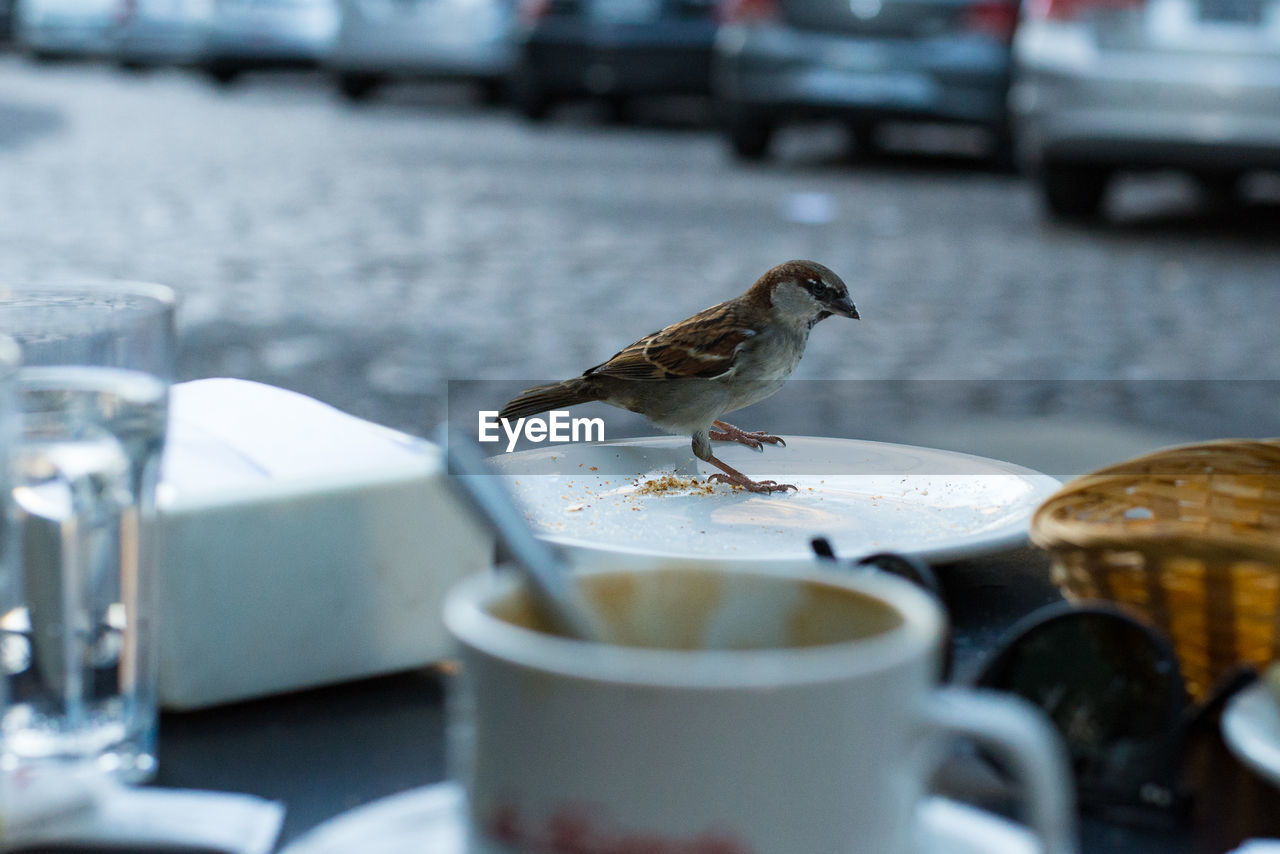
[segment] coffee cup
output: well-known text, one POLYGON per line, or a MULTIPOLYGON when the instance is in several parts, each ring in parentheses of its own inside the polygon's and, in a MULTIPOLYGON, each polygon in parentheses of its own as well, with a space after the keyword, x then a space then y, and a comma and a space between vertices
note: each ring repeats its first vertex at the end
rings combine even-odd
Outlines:
POLYGON ((1026 822, 1047 854, 1075 852, 1072 786, 1061 744, 1047 720, 1028 705, 1010 696, 936 685, 945 617, 933 598, 900 578, 824 570, 805 563, 767 568, 662 565, 644 569, 594 569, 574 577, 606 629, 608 642, 591 642, 555 635, 543 621, 518 576, 500 571, 467 579, 452 590, 444 606, 444 623, 458 643, 462 669, 450 695, 449 762, 466 789, 469 854, 534 851, 570 854, 920 854, 915 814, 950 736, 966 735, 1003 760, 1022 784, 1026 822))

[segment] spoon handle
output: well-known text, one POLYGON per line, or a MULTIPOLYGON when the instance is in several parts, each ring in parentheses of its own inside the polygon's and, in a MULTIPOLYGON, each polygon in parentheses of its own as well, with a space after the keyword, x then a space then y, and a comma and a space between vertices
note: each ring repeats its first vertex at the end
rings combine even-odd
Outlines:
POLYGON ((478 515, 484 519, 524 573, 535 602, 560 633, 583 639, 600 639, 603 635, 594 612, 586 602, 564 563, 549 545, 535 536, 499 476, 489 466, 478 446, 469 438, 446 426, 441 428, 439 440, 445 451, 448 468, 455 490, 478 515))

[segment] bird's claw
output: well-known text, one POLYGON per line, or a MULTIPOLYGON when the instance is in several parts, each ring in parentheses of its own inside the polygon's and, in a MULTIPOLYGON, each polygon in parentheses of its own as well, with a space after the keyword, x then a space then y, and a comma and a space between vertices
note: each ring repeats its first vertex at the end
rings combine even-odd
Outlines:
POLYGON ((754 450, 763 451, 763 444, 778 445, 786 448, 786 443, 782 437, 770 434, 764 431, 746 431, 725 423, 726 430, 709 430, 709 438, 716 441, 736 441, 754 450))
POLYGON ((772 480, 753 481, 748 479, 738 480, 733 478, 726 474, 718 473, 713 473, 707 476, 709 481, 720 483, 724 483, 742 488, 753 493, 761 493, 784 492, 788 489, 798 491, 798 487, 792 484, 781 484, 772 480))
POLYGON ((733 437, 743 444, 755 450, 762 450, 764 444, 777 445, 785 447, 786 443, 782 437, 769 434, 763 431, 757 431, 745 432, 739 437, 733 437))

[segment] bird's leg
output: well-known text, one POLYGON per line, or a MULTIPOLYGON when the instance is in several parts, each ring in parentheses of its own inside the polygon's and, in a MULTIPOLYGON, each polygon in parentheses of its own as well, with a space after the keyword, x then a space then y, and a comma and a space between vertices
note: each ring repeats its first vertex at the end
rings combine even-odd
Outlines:
POLYGON ((799 491, 796 486, 789 484, 779 484, 773 480, 753 481, 740 472, 716 458, 713 454, 709 430, 701 429, 694 432, 692 436, 692 450, 698 458, 719 468, 724 473, 714 473, 708 476, 708 481, 727 483, 757 493, 768 493, 790 489, 799 491))
POLYGON ((709 436, 712 440, 721 441, 736 441, 753 449, 761 450, 764 443, 781 445, 785 447, 786 443, 781 437, 769 434, 763 431, 745 431, 735 426, 720 420, 714 420, 713 425, 719 429, 709 431, 709 436))
POLYGON ((773 480, 753 481, 735 469, 710 455, 705 460, 721 469, 723 473, 714 473, 708 476, 708 480, 714 482, 728 483, 756 493, 770 493, 789 489, 798 491, 797 486, 790 484, 780 484, 773 480))

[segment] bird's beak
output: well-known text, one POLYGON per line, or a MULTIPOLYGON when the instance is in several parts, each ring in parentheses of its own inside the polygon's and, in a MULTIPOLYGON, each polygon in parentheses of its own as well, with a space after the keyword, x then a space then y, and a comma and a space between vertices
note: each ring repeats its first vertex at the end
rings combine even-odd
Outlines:
POLYGON ((847 296, 843 296, 829 303, 826 307, 834 314, 854 319, 860 319, 860 316, 854 304, 847 296))

